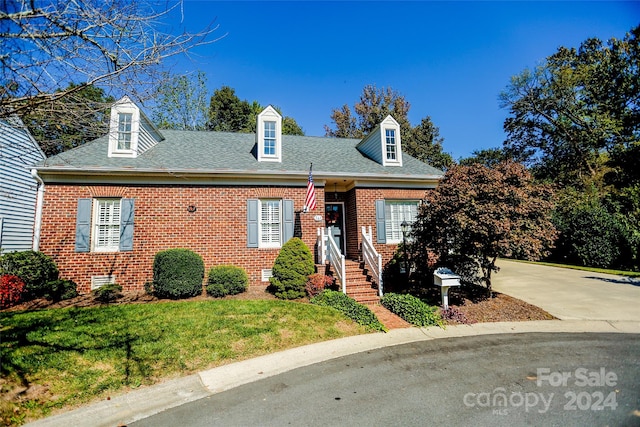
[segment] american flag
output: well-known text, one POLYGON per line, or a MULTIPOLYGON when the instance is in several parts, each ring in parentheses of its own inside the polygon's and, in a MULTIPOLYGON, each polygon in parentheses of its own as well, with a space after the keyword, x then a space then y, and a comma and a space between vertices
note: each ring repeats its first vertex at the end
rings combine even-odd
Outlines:
POLYGON ((308 181, 307 190, 305 201, 304 213, 316 208, 317 203, 316 202, 315 186, 314 186, 312 174, 312 163, 310 166, 308 181))

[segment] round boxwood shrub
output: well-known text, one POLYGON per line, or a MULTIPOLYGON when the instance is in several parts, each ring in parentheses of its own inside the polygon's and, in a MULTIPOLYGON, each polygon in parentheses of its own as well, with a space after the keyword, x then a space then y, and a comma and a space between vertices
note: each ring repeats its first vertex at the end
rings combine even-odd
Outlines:
POLYGON ((67 280, 59 279, 47 283, 47 289, 44 297, 50 300, 56 301, 60 301, 70 299, 75 297, 78 295, 77 290, 77 284, 71 280, 67 280))
POLYGON ((191 250, 180 248, 166 250, 159 252, 155 255, 153 267, 153 286, 154 292, 158 297, 174 299, 187 298, 196 296, 202 293, 202 283, 204 275, 204 263, 201 256, 191 250))
POLYGON ((309 276, 315 272, 315 266, 312 255, 309 249, 299 237, 292 238, 283 245, 275 261, 272 271, 272 275, 268 289, 271 292, 277 297, 283 299, 293 299, 305 297, 305 286, 309 276))
POLYGON ((231 265, 220 265, 211 268, 208 273, 207 285, 206 290, 208 295, 215 297, 223 297, 227 295, 235 295, 246 291, 248 284, 248 277, 245 271, 239 267, 231 265))
POLYGON ((44 297, 48 294, 49 289, 48 283, 57 280, 59 272, 56 265, 50 257, 41 252, 29 251, 8 253, 0 257, 0 274, 9 274, 17 276, 24 282, 25 286, 23 295, 23 299, 27 300, 44 297))

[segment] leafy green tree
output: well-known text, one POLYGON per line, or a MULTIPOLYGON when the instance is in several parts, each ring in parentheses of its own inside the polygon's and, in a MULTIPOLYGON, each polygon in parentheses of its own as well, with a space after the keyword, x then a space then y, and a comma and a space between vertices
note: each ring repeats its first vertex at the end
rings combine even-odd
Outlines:
POLYGON ((621 40, 611 39, 606 45, 597 38, 588 39, 582 43, 578 49, 561 47, 542 64, 532 70, 527 69, 512 79, 510 84, 500 96, 502 106, 509 109, 509 115, 503 126, 507 133, 506 148, 527 158, 537 176, 551 180, 563 186, 570 185, 580 187, 589 186, 592 182, 602 188, 602 178, 609 168, 627 170, 625 160, 633 153, 638 154, 638 140, 640 136, 640 120, 639 49, 640 27, 636 27, 621 40))
POLYGON ((155 99, 155 104, 152 115, 154 123, 161 129, 194 130, 203 130, 207 128, 208 110, 206 100, 207 96, 206 81, 206 74, 199 70, 192 79, 187 75, 167 75, 164 81, 166 82, 159 87, 155 99))
POLYGON ((59 108, 49 110, 35 109, 24 115, 22 119, 25 124, 46 155, 51 156, 83 144, 106 134, 108 130, 110 113, 109 107, 115 99, 106 95, 103 89, 93 86, 83 86, 77 90, 78 85, 72 83, 69 88, 60 90, 72 92, 58 101, 59 108))
POLYGON ((465 166, 469 166, 477 163, 482 164, 488 167, 493 167, 497 165, 502 162, 506 161, 511 160, 511 157, 507 154, 505 150, 501 148, 491 148, 487 149, 476 150, 472 152, 472 156, 460 160, 458 164, 465 166))
MULTIPOLYGON (((223 131, 232 132, 251 133, 256 131, 257 115, 265 108, 256 101, 250 103, 246 100, 240 100, 236 94, 234 89, 228 86, 224 86, 219 89, 215 90, 210 102, 208 129, 215 131, 223 131)), ((292 135, 304 135, 304 132, 293 117, 284 116, 278 107, 273 107, 283 116, 282 129, 283 134, 292 135)))
POLYGON ((444 140, 439 134, 439 130, 432 122, 429 116, 422 119, 419 125, 412 127, 408 119, 410 104, 400 93, 389 87, 379 89, 374 85, 366 85, 359 101, 354 106, 353 113, 348 104, 332 111, 331 118, 335 125, 335 130, 325 124, 325 135, 330 137, 347 138, 362 138, 373 130, 389 114, 400 124, 403 150, 408 154, 422 161, 442 169, 450 167, 453 163, 453 159, 449 154, 442 151, 442 144, 444 140))
MULTIPOLYGON (((412 248, 414 259, 427 261, 429 252, 434 252, 438 259, 438 265, 449 267, 469 280, 474 280, 479 270, 489 293, 491 289, 491 274, 498 270, 495 264, 497 257, 513 257, 522 259, 535 260, 545 256, 556 238, 556 231, 551 219, 554 194, 550 186, 534 183, 533 178, 523 165, 513 162, 503 162, 491 169, 479 163, 468 166, 455 166, 449 169, 436 189, 428 192, 418 214, 413 230, 415 239, 412 248)), ((430 271, 429 266, 422 266, 421 271, 430 271)))

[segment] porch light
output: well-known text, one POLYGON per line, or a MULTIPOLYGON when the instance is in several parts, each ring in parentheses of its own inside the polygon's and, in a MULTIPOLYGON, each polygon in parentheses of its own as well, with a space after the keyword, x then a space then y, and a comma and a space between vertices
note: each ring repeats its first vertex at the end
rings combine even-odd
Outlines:
MULTIPOLYGON (((405 219, 400 225, 401 226, 401 230, 403 235, 403 239, 407 239, 406 238, 407 232, 408 232, 409 224, 408 224, 405 219)), ((403 244, 404 244, 404 240, 403 240, 403 244)))

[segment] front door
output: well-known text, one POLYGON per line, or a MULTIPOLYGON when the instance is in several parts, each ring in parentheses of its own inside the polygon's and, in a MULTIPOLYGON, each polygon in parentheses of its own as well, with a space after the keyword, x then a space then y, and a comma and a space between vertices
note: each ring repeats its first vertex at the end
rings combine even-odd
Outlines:
POLYGON ((341 253, 345 254, 344 217, 344 203, 325 203, 325 227, 330 230, 335 241, 340 249, 341 253))

